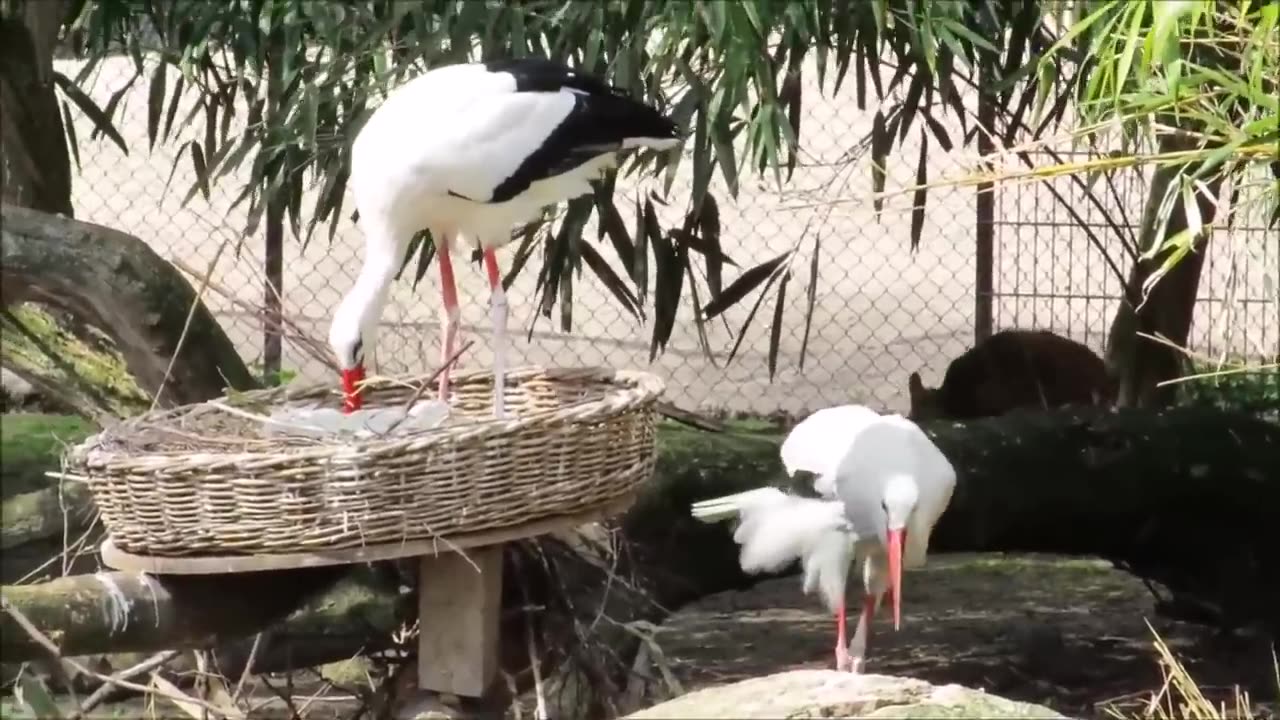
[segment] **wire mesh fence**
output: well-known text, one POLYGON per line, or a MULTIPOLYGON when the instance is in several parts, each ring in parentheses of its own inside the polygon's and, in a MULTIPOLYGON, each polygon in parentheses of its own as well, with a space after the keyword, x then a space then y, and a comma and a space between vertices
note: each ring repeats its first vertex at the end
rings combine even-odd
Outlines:
MULTIPOLYGON (((859 402, 887 410, 906 410, 908 373, 919 370, 928 384, 940 382, 948 362, 975 342, 975 327, 1046 328, 1082 341, 1101 352, 1120 297, 1120 280, 1105 262, 1109 255, 1127 272, 1126 242, 1132 242, 1145 199, 1146 181, 1136 170, 1111 178, 1107 221, 1070 179, 996 189, 991 263, 982 269, 977 262, 975 192, 971 187, 930 190, 920 247, 910 250, 910 203, 892 203, 878 220, 869 204, 829 202, 871 192, 869 158, 856 151, 871 128, 872 112, 857 110, 850 92, 834 97, 807 86, 801 158, 793 176, 778 189, 771 176, 745 176, 735 199, 718 179, 711 186, 721 205, 723 247, 738 268, 726 268, 726 284, 737 272, 804 244, 785 303, 776 375, 770 378, 766 348, 775 301, 766 298, 731 364, 726 359, 753 299, 705 324, 709 350, 701 345, 691 297, 685 292, 667 350, 649 364, 649 321, 632 318, 590 273, 574 279, 571 329, 535 313, 536 272, 525 270, 509 290, 512 363, 650 367, 668 382, 668 399, 690 410, 796 414, 834 403, 859 402), (813 320, 802 365, 810 252, 819 251, 813 320), (991 279, 989 311, 975 280, 984 268, 991 279)), ((195 175, 180 148, 200 130, 189 124, 148 150, 146 81, 136 80, 131 59, 104 61, 84 89, 100 106, 122 90, 115 123, 130 152, 93 136, 90 120, 75 118, 81 164, 72 191, 77 217, 132 233, 184 269, 210 276, 214 290, 204 298, 250 364, 262 362, 264 328, 255 311, 264 297, 262 232, 244 238, 245 207, 231 207, 245 180, 232 172, 215 184, 208 199, 196 193, 184 204, 195 175)), ((1258 219, 1217 234, 1209 250, 1192 337, 1195 350, 1265 358, 1280 353, 1280 248, 1258 219)), ((330 242, 323 229, 308 243, 286 236, 282 291, 284 313, 310 335, 323 340, 332 309, 354 280, 364 241, 356 225, 344 217, 330 242)), ((414 288, 410 272, 394 287, 372 355, 378 371, 395 373, 427 370, 438 362, 438 292, 433 272, 414 288)), ((479 266, 458 267, 463 333, 475 342, 463 366, 487 366, 491 359, 487 284, 479 266)), ((917 148, 910 135, 889 168, 889 187, 913 183, 917 148)), ((678 224, 691 178, 687 161, 671 187, 671 205, 657 209, 665 227, 678 224)), ((304 376, 321 379, 328 371, 286 340, 282 366, 304 376)), ((927 155, 931 178, 963 171, 957 156, 932 146, 927 155)), ((617 195, 623 199, 658 186, 619 179, 617 195)), ((73 77, 80 63, 60 59, 58 70, 73 77)), ((185 117, 194 101, 188 98, 176 117, 185 117)), ((585 241, 595 243, 595 229, 588 226, 585 241)))

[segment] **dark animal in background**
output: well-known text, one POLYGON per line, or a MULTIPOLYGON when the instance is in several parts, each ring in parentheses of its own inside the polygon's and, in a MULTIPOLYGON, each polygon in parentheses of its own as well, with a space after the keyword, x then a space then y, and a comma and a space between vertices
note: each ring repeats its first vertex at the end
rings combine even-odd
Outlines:
POLYGON ((1015 409, 1111 405, 1115 396, 1115 384, 1103 360, 1085 345, 1048 331, 1011 329, 997 332, 953 360, 946 371, 942 385, 936 388, 925 388, 917 371, 909 377, 910 406, 909 417, 914 420, 943 419, 968 419, 1001 415, 1015 409))

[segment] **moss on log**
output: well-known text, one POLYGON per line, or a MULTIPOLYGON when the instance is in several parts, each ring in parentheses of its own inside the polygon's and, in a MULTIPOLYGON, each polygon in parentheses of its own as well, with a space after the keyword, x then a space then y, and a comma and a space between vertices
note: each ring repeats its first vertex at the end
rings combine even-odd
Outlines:
MULTIPOLYGON (((159 393, 162 407, 202 401, 222 394, 228 387, 242 391, 257 384, 225 333, 181 273, 137 237, 106 227, 6 204, 0 205, 0 302, 7 308, 29 301, 72 316, 79 325, 95 329, 112 344, 139 387, 149 399, 159 393)), ((71 333, 83 341, 87 333, 71 333)))
POLYGON ((149 398, 130 373, 120 353, 107 342, 92 343, 87 328, 72 329, 77 323, 65 313, 55 313, 30 302, 5 309, 0 318, 0 357, 6 366, 37 388, 43 397, 52 398, 76 413, 100 422, 110 418, 127 417, 146 410, 150 404, 149 398))

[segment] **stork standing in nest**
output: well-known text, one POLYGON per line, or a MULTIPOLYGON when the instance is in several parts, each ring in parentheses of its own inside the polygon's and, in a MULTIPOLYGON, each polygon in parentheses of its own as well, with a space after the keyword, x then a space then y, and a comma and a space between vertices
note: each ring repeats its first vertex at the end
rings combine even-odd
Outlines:
MULTIPOLYGON (((534 220, 544 207, 590 193, 593 181, 615 165, 620 151, 643 148, 665 151, 681 143, 675 124, 652 107, 627 96, 622 90, 547 59, 527 58, 446 66, 431 70, 398 88, 371 116, 353 142, 350 183, 366 243, 364 262, 354 284, 335 311, 328 339, 340 365, 346 413, 362 407, 359 384, 365 379, 365 348, 371 347, 391 287, 413 234, 427 228, 435 243, 442 295, 441 363, 452 358, 460 316, 451 253, 466 243, 481 249, 491 291, 495 416, 504 417, 507 302, 494 250, 511 242, 513 227, 534 220)), ((439 376, 439 400, 448 402, 450 372, 447 366, 439 376)))

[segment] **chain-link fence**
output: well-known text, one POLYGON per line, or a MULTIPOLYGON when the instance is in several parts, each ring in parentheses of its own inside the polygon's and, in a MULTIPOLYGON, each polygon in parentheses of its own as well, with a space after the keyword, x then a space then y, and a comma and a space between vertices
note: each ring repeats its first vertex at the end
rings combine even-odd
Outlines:
MULTIPOLYGON (((766 351, 775 300, 765 299, 732 364, 725 361, 752 300, 705 324, 711 352, 704 351, 687 290, 667 349, 650 366, 668 382, 668 399, 689 409, 795 413, 850 400, 896 411, 906 410, 906 376, 919 369, 928 384, 939 382, 948 362, 974 342, 975 328, 1040 327, 1069 335, 1101 351, 1118 302, 1120 281, 1108 267, 1107 254, 1128 271, 1124 237, 1134 235, 1145 199, 1145 181, 1137 172, 1114 176, 1107 206, 1121 236, 1069 179, 997 189, 990 224, 990 264, 978 266, 978 218, 973 188, 930 190, 920 248, 910 251, 910 195, 889 204, 879 221, 866 203, 831 201, 871 192, 869 158, 854 151, 871 128, 871 113, 857 110, 850 91, 833 98, 807 86, 800 165, 780 192, 771 177, 744 175, 739 194, 733 201, 718 178, 711 190, 720 199, 724 250, 739 266, 725 270, 727 284, 737 272, 803 243, 785 301, 776 376, 770 381, 766 351), (816 237, 821 253, 806 360, 800 364, 810 254, 816 237)), ((139 80, 121 95, 115 124, 129 147, 127 156, 109 142, 90 139, 93 125, 83 116, 75 120, 82 166, 73 186, 77 217, 130 232, 198 277, 213 268, 206 300, 249 362, 261 361, 264 329, 255 313, 263 299, 263 236, 241 238, 245 208, 229 208, 245 179, 233 173, 217 182, 208 201, 199 195, 181 205, 194 178, 189 158, 178 156, 182 143, 200 133, 199 123, 177 128, 172 138, 147 151, 147 81, 139 80)), ((1259 357, 1280 353, 1279 248, 1259 222, 1216 235, 1209 253, 1193 335, 1196 350, 1259 357)), ((513 363, 578 364, 648 368, 650 326, 634 318, 588 273, 575 280, 572 332, 534 313, 536 274, 531 267, 510 288, 513 363)), ((345 217, 330 244, 322 229, 308 245, 286 236, 282 295, 285 314, 315 338, 324 339, 331 310, 352 282, 362 257, 363 237, 345 217)), ((415 289, 407 278, 395 286, 373 357, 383 372, 421 371, 437 364, 439 296, 434 272, 415 289)), ((459 268, 464 335, 475 341, 464 367, 489 364, 488 288, 479 267, 459 268)), ((131 60, 106 60, 86 90, 103 105, 135 75, 131 60)), ((912 184, 918 147, 914 131, 891 160, 888 186, 912 184)), ((658 210, 665 227, 678 223, 691 169, 686 161, 672 188, 673 205, 658 210)), ((928 153, 930 177, 953 176, 964 168, 934 143, 928 153)), ((286 342, 283 366, 319 378, 327 371, 286 342)), ((619 180, 618 197, 632 197, 638 188, 619 180)), ((60 71, 73 77, 79 63, 59 60, 60 71)))

